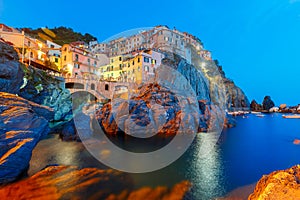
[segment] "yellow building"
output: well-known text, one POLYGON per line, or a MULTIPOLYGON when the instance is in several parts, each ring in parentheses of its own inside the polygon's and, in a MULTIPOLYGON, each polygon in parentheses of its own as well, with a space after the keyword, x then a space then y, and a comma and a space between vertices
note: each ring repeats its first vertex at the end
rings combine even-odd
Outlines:
POLYGON ((113 57, 111 57, 108 65, 101 66, 100 69, 101 79, 104 80, 111 81, 130 82, 134 82, 140 84, 145 82, 150 81, 154 78, 155 73, 155 69, 161 65, 161 61, 164 57, 163 53, 159 53, 151 50, 140 51, 133 54, 122 55, 113 57))
POLYGON ((124 56, 121 55, 119 56, 110 57, 109 59, 109 63, 108 65, 104 65, 99 68, 101 76, 100 76, 102 80, 115 81, 121 81, 123 80, 122 76, 123 71, 122 70, 124 65, 123 62, 124 56))

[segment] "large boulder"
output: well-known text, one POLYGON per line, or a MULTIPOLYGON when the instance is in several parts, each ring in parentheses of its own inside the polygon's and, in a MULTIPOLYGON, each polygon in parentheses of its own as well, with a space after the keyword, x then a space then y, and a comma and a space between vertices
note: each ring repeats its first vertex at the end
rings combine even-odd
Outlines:
POLYGON ((99 199, 122 200, 150 199, 157 200, 181 200, 190 187, 190 183, 186 181, 177 184, 172 188, 161 186, 155 188, 145 187, 138 189, 134 189, 134 183, 128 174, 113 170, 102 170, 94 168, 88 168, 80 169, 74 166, 50 166, 29 178, 9 185, 0 189, 0 196, 4 199, 54 199, 52 200, 61 199, 99 199))
POLYGON ((251 111, 261 111, 262 109, 262 105, 257 103, 255 100, 252 100, 250 106, 251 111))
POLYGON ((154 134, 163 135, 173 135, 179 133, 187 133, 204 132, 217 131, 218 129, 223 127, 224 119, 224 115, 218 106, 212 104, 204 100, 196 101, 189 97, 179 102, 180 97, 175 95, 166 88, 156 83, 151 83, 141 87, 137 96, 134 96, 129 100, 116 99, 109 103, 105 104, 102 108, 97 111, 95 116, 103 130, 108 134, 112 135, 116 135, 120 133, 132 134, 142 136, 149 136, 154 134))
POLYGON ((48 122, 47 119, 51 119, 53 116, 53 110, 47 107, 39 105, 12 94, 0 92, 0 184, 10 182, 16 180, 21 174, 27 170, 33 149, 42 136, 49 132, 48 122))
POLYGON ((22 69, 18 60, 18 56, 13 47, 1 41, 0 42, 0 85, 1 91, 16 94, 19 92, 19 89, 23 83, 23 79, 24 73, 22 69))
POLYGON ((275 104, 272 100, 270 96, 265 96, 263 102, 263 110, 267 110, 268 112, 273 106, 274 108, 275 104))
POLYGON ((256 186, 254 192, 250 195, 248 199, 251 200, 265 200, 274 199, 291 200, 300 199, 300 165, 298 165, 286 170, 281 170, 273 172, 271 174, 263 176, 259 181, 256 186))

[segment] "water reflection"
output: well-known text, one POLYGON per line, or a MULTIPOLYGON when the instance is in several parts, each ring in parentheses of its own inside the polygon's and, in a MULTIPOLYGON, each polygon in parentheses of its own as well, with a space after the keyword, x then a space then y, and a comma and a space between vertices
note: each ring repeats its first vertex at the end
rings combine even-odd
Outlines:
POLYGON ((192 181, 193 186, 191 191, 187 198, 190 199, 209 199, 212 197, 222 196, 225 192, 224 185, 224 177, 222 168, 222 161, 220 153, 219 146, 215 144, 216 139, 215 135, 211 134, 199 134, 196 139, 191 149, 192 154, 190 159, 188 162, 190 165, 187 175, 188 179, 192 181))
MULTIPOLYGON (((161 185, 170 187, 179 182, 186 180, 190 180, 193 186, 186 199, 204 200, 222 196, 226 193, 238 187, 254 183, 260 179, 263 174, 267 174, 275 170, 287 168, 299 163, 299 158, 300 150, 299 146, 293 144, 294 139, 299 137, 299 132, 295 131, 300 129, 300 124, 298 120, 283 120, 280 114, 268 115, 262 119, 251 115, 246 119, 238 118, 238 127, 224 131, 221 143, 216 145, 214 134, 198 134, 187 152, 180 158, 169 166, 155 172, 139 174, 129 174, 133 180, 135 188, 146 186, 152 187, 161 185)), ((31 175, 49 164, 72 165, 76 165, 80 167, 94 167, 102 169, 107 167, 91 156, 82 144, 78 142, 63 142, 59 140, 57 136, 40 141, 34 150, 30 164, 29 174, 31 175)), ((103 151, 102 156, 109 156, 109 152, 103 151)), ((122 158, 122 162, 127 162, 126 158, 122 158)))

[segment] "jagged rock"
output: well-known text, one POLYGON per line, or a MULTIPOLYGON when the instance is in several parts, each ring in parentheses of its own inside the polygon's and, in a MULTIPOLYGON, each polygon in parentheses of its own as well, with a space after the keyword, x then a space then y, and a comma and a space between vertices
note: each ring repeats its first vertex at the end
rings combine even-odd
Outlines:
POLYGON ((72 106, 71 95, 69 91, 61 87, 61 82, 62 80, 58 78, 54 78, 46 73, 45 71, 34 68, 30 66, 26 67, 20 63, 19 64, 19 59, 17 54, 13 47, 1 41, 0 42, 0 91, 9 93, 16 94, 30 101, 53 108, 55 113, 52 120, 57 121, 69 121, 72 116, 72 106), (40 84, 42 89, 41 91, 37 90, 37 86, 40 84), (25 84, 23 80, 26 80, 26 84, 25 84))
POLYGON ((43 135, 47 134, 49 130, 47 118, 54 114, 51 109, 44 106, 40 106, 15 95, 1 92, 0 95, 0 162, 0 184, 10 182, 16 180, 28 167, 32 150, 43 135))
POLYGON ((222 111, 216 106, 211 104, 205 100, 197 101, 193 102, 192 99, 188 99, 179 103, 178 96, 173 94, 165 88, 156 83, 145 85, 139 90, 139 94, 128 101, 120 99, 116 99, 112 102, 106 104, 96 112, 96 118, 105 132, 112 135, 115 135, 122 132, 128 134, 133 133, 141 136, 155 133, 159 135, 173 135, 183 131, 186 133, 204 132, 216 130, 220 127, 223 127, 222 111))
POLYGON ((253 99, 250 105, 250 109, 253 111, 261 111, 262 109, 262 105, 259 104, 254 100, 253 99))
POLYGON ((291 200, 300 199, 300 165, 298 165, 286 170, 281 170, 273 172, 271 174, 263 176, 259 181, 256 186, 254 192, 250 195, 248 199, 251 200, 268 200, 270 199, 275 200, 279 199, 286 200, 291 200))
POLYGON ((270 96, 265 96, 263 102, 263 110, 267 110, 268 111, 273 107, 275 106, 274 102, 272 101, 270 96))
POLYGON ((68 122, 64 124, 63 125, 63 126, 59 134, 61 139, 65 141, 80 141, 80 139, 77 133, 77 132, 73 119, 68 122))
POLYGON ((221 67, 216 59, 215 61, 214 61, 221 76, 225 87, 226 95, 226 104, 227 108, 229 111, 242 110, 249 110, 250 104, 248 99, 244 92, 243 92, 241 88, 240 88, 230 79, 225 76, 225 72, 223 71, 222 66, 221 67))
POLYGON ((19 89, 23 83, 23 79, 24 73, 18 61, 18 56, 13 47, 1 41, 0 42, 0 91, 16 94, 19 92, 19 89))
POLYGON ((287 108, 287 105, 285 104, 280 104, 279 108, 282 110, 287 108))
POLYGON ((5 199, 87 199, 98 199, 121 200, 149 199, 158 200, 178 200, 182 199, 191 186, 189 182, 184 181, 176 185, 171 189, 161 186, 155 188, 145 187, 134 190, 134 185, 133 181, 128 174, 113 170, 102 170, 94 168, 88 168, 80 169, 74 166, 50 166, 29 178, 9 185, 4 187, 0 188, 0 196, 5 199))
POLYGON ((225 119, 224 126, 224 128, 230 128, 235 127, 237 123, 235 119, 234 120, 233 116, 227 115, 225 119))

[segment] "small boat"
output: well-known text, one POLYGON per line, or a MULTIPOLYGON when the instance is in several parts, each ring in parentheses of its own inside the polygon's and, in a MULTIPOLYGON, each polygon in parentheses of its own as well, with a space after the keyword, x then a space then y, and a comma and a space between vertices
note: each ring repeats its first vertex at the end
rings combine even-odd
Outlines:
POLYGON ((292 119, 300 119, 300 115, 298 115, 294 114, 296 115, 282 115, 283 118, 292 119))
POLYGON ((252 114, 261 114, 261 112, 251 111, 252 114))
POLYGON ((262 114, 258 114, 255 116, 260 117, 261 117, 261 118, 266 116, 262 114))

